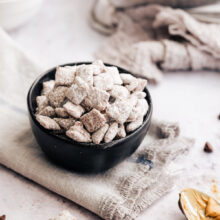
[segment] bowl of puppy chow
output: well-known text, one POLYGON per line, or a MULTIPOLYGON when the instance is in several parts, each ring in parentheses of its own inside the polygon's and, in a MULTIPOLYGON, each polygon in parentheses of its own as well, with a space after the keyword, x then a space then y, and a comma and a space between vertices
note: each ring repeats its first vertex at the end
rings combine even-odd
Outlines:
POLYGON ((51 69, 39 76, 34 82, 29 90, 27 98, 27 102, 30 122, 33 133, 39 145, 50 161, 68 169, 79 172, 90 173, 97 173, 102 172, 111 168, 133 154, 139 146, 146 135, 150 125, 152 113, 152 102, 150 94, 147 88, 147 80, 135 77, 132 73, 120 67, 104 63, 100 59, 93 62, 84 62, 72 63, 58 66, 51 69))

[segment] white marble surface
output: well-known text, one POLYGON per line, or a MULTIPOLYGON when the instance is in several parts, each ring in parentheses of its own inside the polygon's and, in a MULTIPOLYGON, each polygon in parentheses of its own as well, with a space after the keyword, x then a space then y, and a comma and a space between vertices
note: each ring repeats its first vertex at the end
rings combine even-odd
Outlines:
MULTIPOLYGON (((166 120, 175 121, 179 121, 183 135, 195 138, 196 142, 188 157, 183 162, 184 169, 181 180, 177 182, 176 188, 145 211, 137 220, 151 219, 156 220, 166 219, 173 220, 183 220, 184 218, 177 206, 178 192, 185 187, 195 187, 206 192, 211 193, 212 179, 217 180, 217 186, 220 182, 220 120, 216 119, 220 111, 220 73, 210 72, 199 72, 195 73, 180 72, 176 73, 166 73, 163 82, 159 85, 150 87, 154 104, 154 117, 166 120), (214 147, 214 153, 208 154, 203 152, 204 142, 208 140, 214 147)), ((93 59, 92 55, 96 48, 107 38, 91 29, 88 23, 88 14, 92 1, 83 0, 79 1, 67 0, 48 0, 44 2, 38 15, 22 27, 9 33, 15 41, 21 45, 30 55, 43 66, 47 68, 63 63, 74 61, 84 61, 93 59)), ((67 209, 80 220, 84 220, 89 219, 94 220, 101 219, 88 211, 11 171, 0 165, 0 214, 6 214, 8 220, 43 220, 56 215, 63 209, 67 209)))

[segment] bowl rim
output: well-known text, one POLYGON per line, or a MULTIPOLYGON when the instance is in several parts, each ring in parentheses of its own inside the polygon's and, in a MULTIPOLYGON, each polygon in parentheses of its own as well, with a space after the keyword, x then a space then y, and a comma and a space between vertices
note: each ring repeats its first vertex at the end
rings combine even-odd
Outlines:
MULTIPOLYGON (((144 126, 151 121, 151 120, 153 109, 152 99, 149 91, 145 86, 144 90, 147 94, 145 98, 147 100, 149 108, 145 116, 143 117, 145 118, 142 125, 134 131, 127 135, 126 136, 126 137, 111 141, 112 142, 106 143, 99 143, 101 144, 90 143, 78 142, 71 139, 65 138, 63 138, 55 134, 53 134, 53 131, 47 129, 42 126, 36 119, 34 112, 35 110, 32 105, 32 100, 33 100, 31 95, 34 88, 38 85, 40 80, 47 75, 53 71, 55 71, 57 66, 55 66, 45 71, 36 78, 32 84, 28 92, 27 97, 27 106, 29 114, 37 127, 41 130, 47 133, 48 135, 70 144, 74 145, 76 142, 78 146, 82 146, 84 148, 94 149, 107 150, 107 149, 117 147, 117 145, 123 142, 127 139, 131 138, 141 131, 144 126)), ((90 64, 93 62, 89 61, 84 61, 86 62, 74 62, 58 65, 59 66, 70 66, 86 64, 90 64)), ((103 62, 107 66, 114 66, 118 68, 120 73, 124 73, 134 75, 129 71, 116 65, 111 64, 103 62)))

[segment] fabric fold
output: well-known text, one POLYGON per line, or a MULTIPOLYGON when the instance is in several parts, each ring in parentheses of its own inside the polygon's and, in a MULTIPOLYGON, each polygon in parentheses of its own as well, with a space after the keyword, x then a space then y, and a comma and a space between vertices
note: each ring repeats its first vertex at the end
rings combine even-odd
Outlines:
POLYGON ((177 124, 157 121, 153 121, 148 134, 141 145, 135 153, 129 158, 115 167, 102 174, 90 175, 81 175, 65 169, 54 164, 48 160, 37 144, 31 131, 26 110, 26 94, 29 87, 42 69, 32 61, 29 58, 3 31, 0 31, 0 52, 0 78, 1 76, 0 94, 0 163, 31 180, 56 193, 63 196, 93 212, 107 220, 135 219, 141 212, 162 196, 171 190, 176 178, 176 170, 177 158, 188 152, 193 144, 193 140, 179 136, 179 128, 177 124), (7 80, 7 86, 3 85, 7 80))
POLYGON ((138 76, 146 78, 151 82, 156 83, 160 82, 162 78, 162 71, 193 70, 200 70, 207 69, 216 71, 220 71, 220 24, 200 22, 183 10, 152 4, 133 5, 130 7, 118 8, 113 4, 111 0, 97 0, 92 10, 90 21, 91 25, 100 32, 110 35, 106 42, 95 52, 95 57, 102 59, 106 62, 118 65, 128 69, 138 76), (196 54, 201 59, 194 59, 196 54))

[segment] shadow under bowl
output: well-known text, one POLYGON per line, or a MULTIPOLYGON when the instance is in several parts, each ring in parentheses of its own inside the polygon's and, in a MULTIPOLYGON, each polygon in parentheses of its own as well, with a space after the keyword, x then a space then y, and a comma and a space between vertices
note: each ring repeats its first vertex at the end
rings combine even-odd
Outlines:
MULTIPOLYGON (((56 66, 41 75, 35 80, 30 89, 27 96, 27 103, 30 123, 34 135, 41 148, 50 160, 61 166, 74 171, 86 173, 97 173, 105 171, 113 167, 134 153, 143 140, 149 128, 152 114, 152 103, 149 91, 145 87, 146 97, 149 107, 147 114, 145 115, 143 124, 137 129, 123 138, 107 143, 93 144, 95 143, 80 143, 73 140, 64 135, 56 134, 54 131, 48 130, 39 124, 35 117, 36 108, 37 106, 36 101, 36 97, 40 95, 42 88, 42 83, 55 78, 56 66)), ((79 62, 75 63, 65 64, 63 66, 69 65, 69 66, 85 64, 89 64, 92 62, 79 62)), ((118 68, 120 73, 132 74, 130 72, 119 67, 118 68)), ((107 67, 112 65, 104 63, 107 67)))

